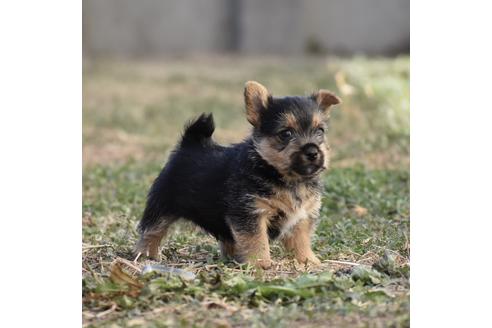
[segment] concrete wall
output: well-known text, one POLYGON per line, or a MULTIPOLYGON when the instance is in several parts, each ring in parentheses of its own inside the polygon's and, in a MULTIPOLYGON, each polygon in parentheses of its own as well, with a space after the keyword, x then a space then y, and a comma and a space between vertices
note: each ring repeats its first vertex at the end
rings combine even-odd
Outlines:
POLYGON ((305 6, 301 0, 242 0, 240 6, 240 24, 239 28, 240 36, 239 51, 246 53, 297 53, 302 52, 304 39, 303 30, 303 10, 305 6))
POLYGON ((85 55, 154 56, 173 54, 198 53, 235 52, 249 54, 299 54, 307 50, 339 54, 365 53, 370 54, 391 54, 409 51, 409 0, 219 0, 83 0, 83 46, 85 55))
POLYGON ((329 52, 344 53, 391 54, 409 51, 410 23, 410 5, 409 0, 343 0, 335 1, 312 0, 304 2, 304 37, 316 40, 329 52))
POLYGON ((227 50, 229 39, 225 36, 229 23, 227 9, 228 0, 173 0, 169 1, 147 0, 83 0, 83 31, 84 53, 100 55, 153 55, 192 52, 211 52, 227 50))

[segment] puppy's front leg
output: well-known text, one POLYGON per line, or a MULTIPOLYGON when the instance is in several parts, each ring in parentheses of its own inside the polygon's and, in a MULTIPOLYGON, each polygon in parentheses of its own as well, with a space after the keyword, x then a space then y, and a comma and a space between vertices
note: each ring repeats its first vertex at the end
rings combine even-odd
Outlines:
POLYGON ((243 227, 239 227, 233 228, 233 232, 236 244, 235 247, 236 255, 239 261, 243 261, 245 260, 254 265, 266 269, 271 268, 272 262, 270 256, 270 251, 268 234, 267 229, 266 218, 260 217, 258 220, 256 227, 246 229, 243 227))
POLYGON ((308 218, 302 220, 295 225, 290 232, 289 232, 282 238, 282 242, 286 250, 293 252, 294 255, 298 262, 303 263, 311 263, 315 265, 320 265, 321 263, 319 259, 315 255, 311 248, 311 236, 314 224, 312 219, 308 218))
POLYGON ((219 245, 221 254, 224 259, 232 259, 234 258, 235 250, 234 251, 235 246, 233 242, 229 241, 219 241, 219 245))

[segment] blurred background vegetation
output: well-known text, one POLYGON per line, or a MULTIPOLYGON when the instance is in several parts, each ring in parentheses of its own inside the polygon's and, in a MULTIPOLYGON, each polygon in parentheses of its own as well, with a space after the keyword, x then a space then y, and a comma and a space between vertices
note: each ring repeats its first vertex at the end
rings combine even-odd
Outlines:
POLYGON ((84 154, 84 165, 120 163, 130 159, 164 159, 177 140, 185 122, 202 112, 213 112, 218 130, 215 135, 218 141, 226 143, 241 141, 249 132, 249 125, 245 119, 242 93, 245 80, 257 80, 267 86, 274 95, 305 95, 321 88, 331 89, 343 99, 343 104, 333 111, 329 135, 334 151, 333 165, 338 166, 347 166, 359 163, 369 167, 390 168, 407 168, 409 147, 409 57, 400 57, 392 59, 369 59, 362 57, 350 59, 309 57, 302 59, 269 58, 210 57, 187 60, 145 61, 111 60, 86 60, 84 68, 84 108, 83 112, 84 154))

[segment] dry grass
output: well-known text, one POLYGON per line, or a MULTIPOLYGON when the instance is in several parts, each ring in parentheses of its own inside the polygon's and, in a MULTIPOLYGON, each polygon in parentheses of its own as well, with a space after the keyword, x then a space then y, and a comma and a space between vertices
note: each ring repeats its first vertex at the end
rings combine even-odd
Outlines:
POLYGON ((261 327, 298 325, 304 327, 332 326, 351 327, 382 326, 406 327, 409 323, 409 190, 409 111, 408 58, 386 59, 350 59, 324 58, 294 59, 268 58, 203 57, 194 59, 138 62, 130 61, 88 61, 84 63, 83 100, 83 155, 84 163, 82 272, 83 276, 83 326, 164 327, 202 326, 207 327, 261 327), (148 261, 132 264, 132 250, 137 238, 135 227, 143 209, 146 192, 178 138, 184 123, 201 112, 213 112, 217 127, 214 137, 221 143, 239 142, 248 134, 250 129, 243 112, 242 89, 246 80, 258 80, 276 95, 305 94, 321 88, 330 89, 342 97, 344 103, 333 113, 328 136, 333 150, 332 169, 325 177, 325 195, 313 247, 323 264, 317 268, 300 266, 276 243, 272 245, 273 269, 265 271, 221 260, 216 241, 188 223, 174 225, 162 252, 165 265, 191 271, 198 276, 194 281, 184 283, 172 275, 141 276, 139 272, 148 261), (116 262, 136 284, 119 279, 113 270, 116 262), (312 287, 305 287, 305 279, 316 281, 312 287))

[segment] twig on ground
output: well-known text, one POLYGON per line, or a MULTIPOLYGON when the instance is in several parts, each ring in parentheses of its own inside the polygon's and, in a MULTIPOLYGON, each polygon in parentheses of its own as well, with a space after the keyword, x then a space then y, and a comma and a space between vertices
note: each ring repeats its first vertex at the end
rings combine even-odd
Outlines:
POLYGON ((112 303, 111 307, 107 310, 99 313, 95 315, 96 318, 100 318, 116 310, 117 305, 115 304, 117 303, 112 303))
POLYGON ((131 261, 119 257, 115 259, 115 262, 118 262, 123 264, 135 270, 136 272, 141 273, 142 271, 142 269, 135 265, 135 263, 131 261))
POLYGON ((345 250, 353 255, 355 255, 359 257, 362 257, 363 255, 353 251, 349 249, 345 250))
POLYGON ((102 284, 103 282, 104 281, 100 278, 99 274, 96 273, 90 266, 91 265, 87 265, 87 269, 91 274, 96 281, 97 283, 102 284))
POLYGON ((322 262, 325 262, 338 264, 354 266, 358 266, 362 264, 358 263, 344 261, 332 260, 331 260, 326 260, 322 262))
POLYGON ((83 245, 82 247, 83 251, 90 249, 99 248, 112 247, 114 246, 109 244, 105 244, 103 245, 83 245))

